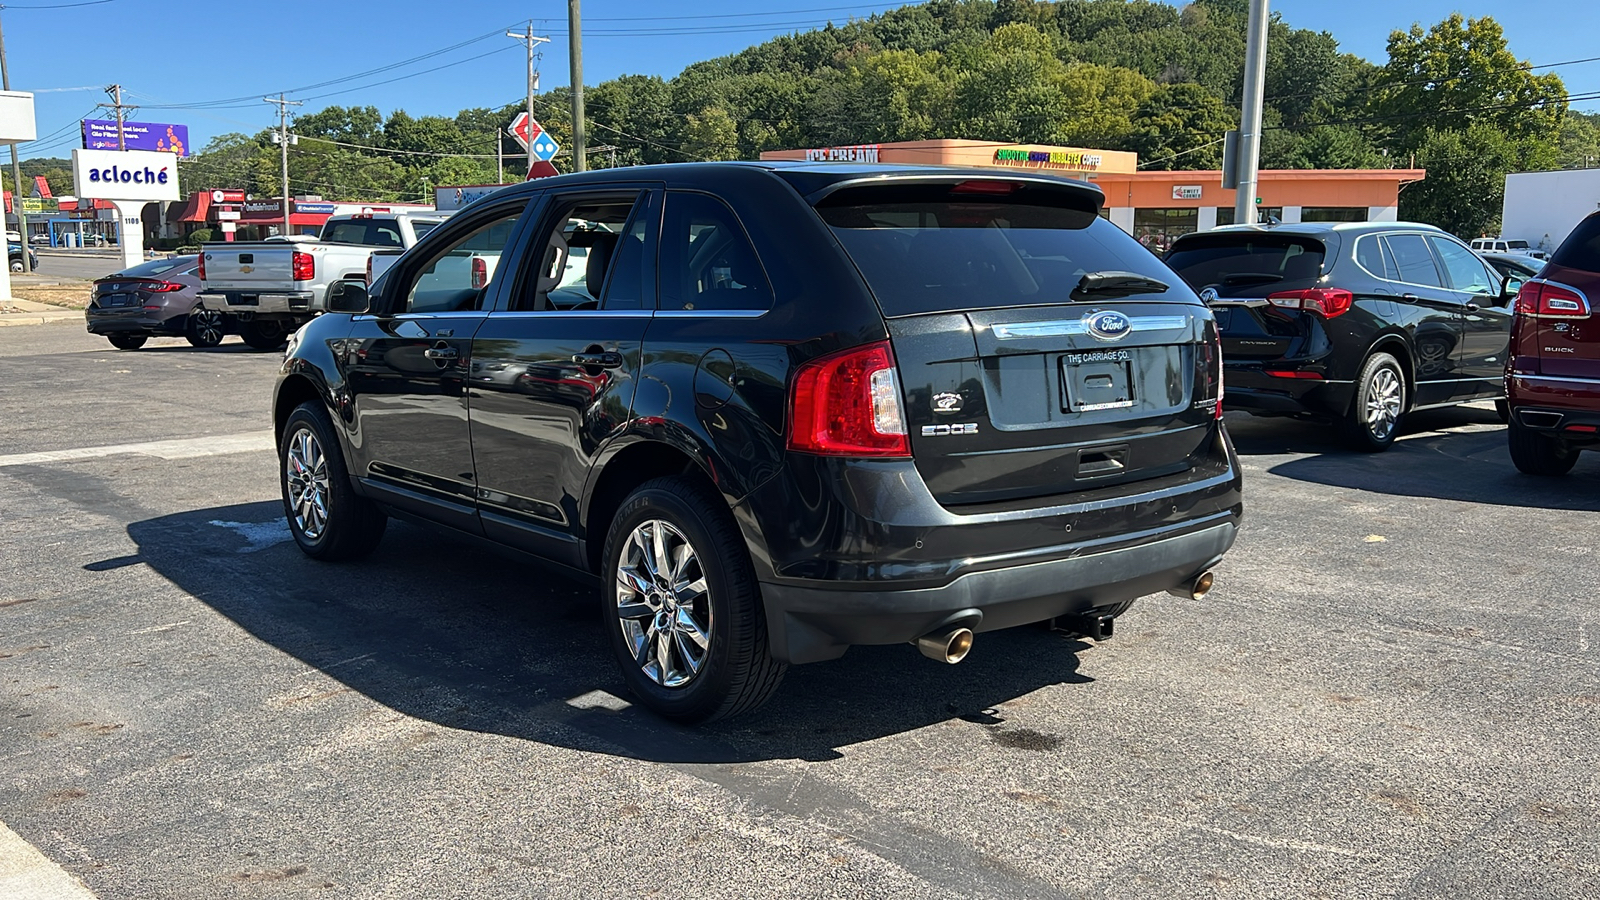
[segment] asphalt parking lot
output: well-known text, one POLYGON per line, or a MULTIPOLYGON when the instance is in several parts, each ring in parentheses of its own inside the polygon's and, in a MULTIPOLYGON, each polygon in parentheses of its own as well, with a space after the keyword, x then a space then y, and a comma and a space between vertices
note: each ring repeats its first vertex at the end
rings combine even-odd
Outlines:
POLYGON ((1600 558, 1600 454, 1587 454, 1569 478, 1544 482, 1516 474, 1492 409, 1467 408, 1420 414, 1391 453, 1352 455, 1312 426, 1229 415, 1247 472, 1245 528, 1206 602, 1149 597, 1118 622, 1117 637, 1099 645, 1035 629, 980 635, 966 663, 941 668, 907 646, 856 648, 838 662, 793 668, 776 698, 755 716, 696 730, 670 726, 626 704, 591 590, 531 565, 399 523, 369 561, 329 566, 304 559, 282 525, 266 412, 277 355, 250 352, 234 339, 208 352, 165 338, 128 354, 65 324, 0 329, 0 760, 0 822, 101 898, 944 897, 1594 897, 1600 894, 1600 558))

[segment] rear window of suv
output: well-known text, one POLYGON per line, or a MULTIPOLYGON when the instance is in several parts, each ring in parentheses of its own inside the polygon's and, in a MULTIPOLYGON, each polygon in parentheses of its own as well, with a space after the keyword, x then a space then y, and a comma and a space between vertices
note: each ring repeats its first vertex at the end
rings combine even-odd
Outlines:
POLYGON ((1551 258, 1550 263, 1555 266, 1593 272, 1600 272, 1600 214, 1593 214, 1581 221, 1576 228, 1562 243, 1551 258))
POLYGON ((1091 272, 1130 271, 1179 288, 1171 273, 1146 249, 1101 216, 1094 195, 1075 187, 986 180, 957 183, 879 185, 841 189, 823 199, 816 208, 862 274, 886 316, 1066 303, 1084 275, 1091 272))
POLYGON ((1318 239, 1291 235, 1251 232, 1211 234, 1181 240, 1167 256, 1166 263, 1197 291, 1212 286, 1225 295, 1237 297, 1263 297, 1270 293, 1311 283, 1320 277, 1325 255, 1324 245, 1318 239))

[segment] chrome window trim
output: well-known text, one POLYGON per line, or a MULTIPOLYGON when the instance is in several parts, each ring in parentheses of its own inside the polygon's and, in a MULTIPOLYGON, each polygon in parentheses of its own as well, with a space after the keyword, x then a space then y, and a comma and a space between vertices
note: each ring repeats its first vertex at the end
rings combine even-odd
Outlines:
POLYGON ((656 317, 689 318, 757 318, 767 314, 772 310, 766 309, 726 310, 658 310, 654 311, 656 317))
MULTIPOLYGON (((1087 322, 1082 319, 1069 320, 1055 320, 1033 323, 1003 323, 991 325, 991 330, 997 340, 1004 340, 1090 334, 1087 322)), ((1146 316, 1142 317, 1129 317, 1129 332, 1171 330, 1187 328, 1193 320, 1191 316, 1146 316)))
POLYGON ((651 318, 655 312, 650 310, 606 310, 602 309, 584 310, 505 310, 493 311, 487 314, 497 319, 506 318, 586 317, 651 318))

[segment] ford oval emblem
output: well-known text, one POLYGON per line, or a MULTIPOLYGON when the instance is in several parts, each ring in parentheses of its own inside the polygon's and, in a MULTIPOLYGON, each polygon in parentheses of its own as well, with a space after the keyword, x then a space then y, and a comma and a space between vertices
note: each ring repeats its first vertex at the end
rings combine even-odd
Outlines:
POLYGON ((1122 340, 1132 331, 1132 323, 1128 317, 1117 311, 1102 311, 1089 314, 1084 320, 1089 334, 1097 340, 1111 342, 1122 340))

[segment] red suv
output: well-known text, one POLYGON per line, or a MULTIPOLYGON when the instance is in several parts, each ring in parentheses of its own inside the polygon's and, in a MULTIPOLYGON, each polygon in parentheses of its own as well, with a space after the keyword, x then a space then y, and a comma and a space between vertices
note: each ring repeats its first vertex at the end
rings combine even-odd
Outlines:
POLYGON ((1516 300, 1506 383, 1510 411, 1509 444, 1512 458, 1519 470, 1534 475, 1562 475, 1571 470, 1580 450, 1600 448, 1600 313, 1593 304, 1600 301, 1600 212, 1586 217, 1561 245, 1538 277, 1524 284, 1516 300))

